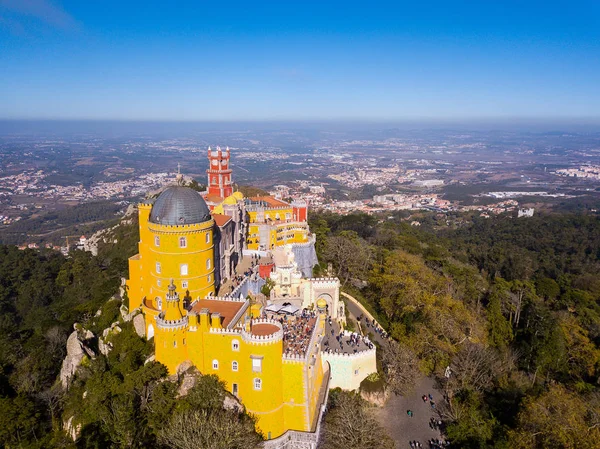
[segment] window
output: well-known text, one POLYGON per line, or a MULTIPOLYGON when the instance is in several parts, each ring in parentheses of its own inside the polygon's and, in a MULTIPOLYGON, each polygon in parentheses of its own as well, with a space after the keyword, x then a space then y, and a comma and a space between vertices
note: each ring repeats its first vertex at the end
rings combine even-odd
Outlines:
POLYGON ((173 341, 173 347, 176 348, 177 346, 177 342, 175 341, 173 341))
POLYGON ((207 282, 210 283, 212 279, 210 273, 207 277, 207 282))
POLYGON ((156 262, 156 273, 161 273, 161 266, 160 262, 156 262))
POLYGON ((217 361, 216 359, 212 361, 212 367, 215 371, 216 370, 219 368, 219 364, 218 359, 217 361))
POLYGON ((206 242, 207 244, 210 243, 210 233, 209 231, 206 235, 206 242))
POLYGON ((235 351, 239 351, 239 341, 237 340, 233 340, 232 343, 232 350, 235 351))
POLYGON ((183 338, 182 343, 184 346, 186 343, 186 342, 185 338, 183 338))
POLYGON ((161 285, 161 279, 157 279, 157 286, 160 287, 161 285))
POLYGON ((186 264, 181 264, 180 267, 180 275, 185 276, 189 275, 188 274, 188 265, 186 264))
POLYGON ((186 248, 187 246, 187 241, 186 237, 180 237, 179 240, 179 244, 180 248, 186 248))
POLYGON ((354 374, 357 375, 359 374, 359 370, 358 369, 354 371, 354 374))
POLYGON ((262 382, 260 378, 255 378, 254 381, 254 389, 257 390, 261 390, 262 388, 262 382))
POLYGON ((182 281, 182 287, 183 289, 187 289, 188 287, 188 281, 182 281))
POLYGON ((238 394, 238 385, 237 383, 233 383, 232 386, 232 394, 235 396, 239 395, 238 394))
POLYGON ((155 246, 159 247, 160 245, 160 238, 159 236, 155 236, 154 238, 154 242, 155 246))
POLYGON ((156 300, 158 310, 162 310, 162 300, 161 298, 157 296, 155 299, 155 302, 156 300))
POLYGON ((232 371, 237 372, 238 370, 238 363, 237 361, 233 361, 232 364, 232 371))
POLYGON ((253 372, 261 372, 262 370, 262 359, 260 358, 252 358, 252 368, 253 372))
POLYGON ((206 260, 206 268, 207 270, 211 268, 211 260, 210 258, 206 260))
POLYGON ((291 219, 291 215, 290 213, 286 213, 285 216, 287 220, 291 219))

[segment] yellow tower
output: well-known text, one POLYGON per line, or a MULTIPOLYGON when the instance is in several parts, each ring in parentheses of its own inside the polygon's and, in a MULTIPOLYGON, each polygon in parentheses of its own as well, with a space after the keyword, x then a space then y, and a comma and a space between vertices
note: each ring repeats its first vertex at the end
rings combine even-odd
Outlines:
POLYGON ((184 313, 175 285, 171 282, 168 288, 168 292, 165 298, 164 310, 155 318, 157 327, 155 337, 155 353, 156 359, 166 365, 170 373, 175 373, 178 365, 187 358, 186 340, 188 323, 188 317, 184 313))
POLYGON ((214 295, 214 221, 204 200, 197 192, 189 188, 180 186, 172 186, 163 191, 154 203, 146 202, 139 205, 139 228, 140 234, 139 253, 129 259, 130 275, 128 285, 129 309, 133 310, 141 305, 144 298, 158 310, 162 310, 162 298, 166 297, 170 279, 179 291, 183 292, 183 298, 187 301, 214 295))

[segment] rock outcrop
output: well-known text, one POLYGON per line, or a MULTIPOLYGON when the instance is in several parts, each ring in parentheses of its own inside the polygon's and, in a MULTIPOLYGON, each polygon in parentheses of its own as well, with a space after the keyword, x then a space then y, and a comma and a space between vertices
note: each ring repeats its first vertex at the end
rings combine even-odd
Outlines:
POLYGON ((136 332, 139 337, 145 337, 145 323, 144 316, 140 313, 139 313, 133 317, 133 325, 136 332))
POLYGON ((60 374, 60 379, 62 386, 66 389, 69 385, 78 368, 86 356, 91 357, 95 356, 93 350, 86 345, 85 341, 90 340, 95 336, 91 331, 81 328, 79 324, 75 323, 75 329, 68 337, 66 345, 67 354, 62 364, 60 374))

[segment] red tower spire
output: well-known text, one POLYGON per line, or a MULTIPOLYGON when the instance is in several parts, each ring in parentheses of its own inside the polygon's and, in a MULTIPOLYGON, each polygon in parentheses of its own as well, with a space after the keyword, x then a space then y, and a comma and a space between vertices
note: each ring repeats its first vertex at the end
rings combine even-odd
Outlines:
POLYGON ((230 160, 230 151, 228 147, 223 152, 219 146, 213 151, 209 146, 208 151, 209 167, 207 171, 208 181, 208 194, 216 195, 225 198, 231 195, 233 192, 231 176, 232 171, 229 166, 230 160))

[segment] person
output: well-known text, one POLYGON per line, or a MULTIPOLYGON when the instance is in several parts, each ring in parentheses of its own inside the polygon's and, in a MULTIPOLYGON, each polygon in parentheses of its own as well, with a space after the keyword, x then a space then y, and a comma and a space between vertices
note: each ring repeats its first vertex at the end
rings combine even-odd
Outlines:
POLYGON ((422 398, 423 402, 424 402, 426 403, 428 399, 426 395, 423 395, 422 398))
POLYGON ((432 394, 430 393, 428 394, 429 400, 433 400, 432 394))

